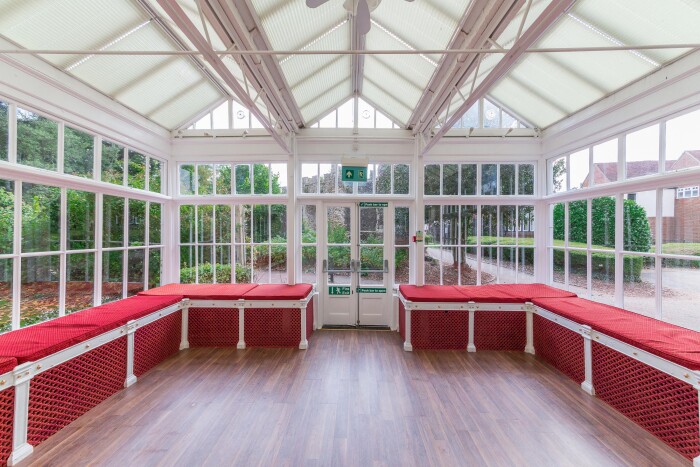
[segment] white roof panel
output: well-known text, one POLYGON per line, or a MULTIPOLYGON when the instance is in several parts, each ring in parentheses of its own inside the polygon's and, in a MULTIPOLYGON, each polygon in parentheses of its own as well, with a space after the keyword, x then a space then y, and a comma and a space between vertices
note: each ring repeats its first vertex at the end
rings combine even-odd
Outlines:
POLYGON ((163 103, 149 114, 150 118, 167 128, 176 128, 185 123, 195 108, 199 113, 203 108, 210 107, 221 100, 221 92, 207 79, 202 79, 179 94, 174 96, 163 103))
POLYGON ((335 86, 326 90, 316 98, 310 101, 305 105, 300 108, 302 115, 307 122, 314 122, 327 113, 344 102, 352 96, 352 81, 348 79, 339 83, 335 86))

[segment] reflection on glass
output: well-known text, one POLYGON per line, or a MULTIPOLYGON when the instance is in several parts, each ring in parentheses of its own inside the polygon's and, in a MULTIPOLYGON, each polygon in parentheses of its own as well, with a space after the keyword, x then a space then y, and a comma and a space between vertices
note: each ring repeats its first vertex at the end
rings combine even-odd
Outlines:
POLYGON ((592 300, 612 305, 615 305, 615 254, 592 252, 592 270, 593 274, 592 283, 592 293, 591 291, 592 300))
POLYGON ((663 288, 662 305, 663 319, 677 325, 700 331, 700 322, 697 318, 697 305, 700 301, 700 289, 698 285, 698 275, 700 275, 700 261, 671 258, 664 258, 662 262, 662 284, 663 288))
POLYGON ((108 251, 103 253, 102 266, 102 303, 105 303, 121 299, 123 298, 123 273, 124 251, 108 251))
POLYGON ((549 178, 552 183, 552 192, 557 193, 568 190, 567 183, 567 175, 566 157, 561 157, 552 161, 549 171, 549 178))
POLYGON ((184 164, 179 166, 180 194, 183 195, 195 195, 195 179, 194 174, 195 170, 195 166, 191 164, 184 164))
POLYGON ((21 284, 20 307, 20 326, 24 327, 58 317, 59 311, 59 255, 22 258, 21 263, 21 284))
POLYGON ((481 194, 484 195, 497 195, 497 164, 483 164, 481 167, 482 171, 481 194))
POLYGON ((143 290, 144 290, 145 280, 145 249, 128 250, 127 287, 127 297, 132 296, 143 290))
POLYGON ((76 254, 67 255, 66 259, 65 310, 66 314, 85 309, 93 306, 94 284, 94 253, 76 254))

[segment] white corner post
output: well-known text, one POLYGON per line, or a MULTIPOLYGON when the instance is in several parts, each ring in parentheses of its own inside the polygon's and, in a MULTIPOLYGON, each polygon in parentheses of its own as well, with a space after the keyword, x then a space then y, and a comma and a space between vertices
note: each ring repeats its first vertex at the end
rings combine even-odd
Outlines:
POLYGON ((127 364, 126 379, 123 387, 129 387, 137 382, 137 378, 134 374, 135 337, 135 332, 137 327, 137 323, 134 319, 126 323, 127 341, 127 364))
POLYGON ((241 305, 238 309, 239 317, 238 329, 239 333, 239 339, 237 345, 237 349, 241 350, 246 349, 246 344, 244 338, 245 322, 244 324, 245 310, 241 305))
POLYGON ((15 388, 14 418, 13 427, 13 450, 7 462, 7 466, 14 466, 28 456, 33 452, 33 447, 27 442, 28 432, 28 413, 29 399, 30 381, 33 377, 33 362, 28 362, 15 368, 14 372, 15 388))
POLYGON ((300 332, 301 336, 299 347, 299 349, 304 350, 308 349, 308 343, 306 331, 307 325, 306 306, 300 307, 301 319, 301 328, 300 332))
POLYGON ((534 341, 534 305, 528 301, 525 305, 526 319, 526 345, 524 351, 530 354, 535 354, 534 341))
POLYGON ((404 351, 412 351, 413 349, 411 341, 411 310, 409 306, 405 306, 405 334, 404 351))
POLYGON ((581 387, 588 395, 594 395, 595 393, 592 376, 592 338, 591 334, 592 330, 590 326, 584 325, 582 327, 582 334, 584 341, 584 352, 585 374, 585 380, 581 383, 581 387))
POLYGON ((182 317, 181 330, 181 342, 179 348, 181 350, 188 349, 189 347, 188 335, 189 331, 188 325, 189 321, 189 312, 190 300, 186 298, 181 301, 181 313, 182 317))
POLYGON ((468 312, 468 340, 467 351, 472 353, 477 351, 476 350, 474 339, 475 334, 474 330, 475 316, 475 312, 474 305, 470 305, 470 308, 468 312))

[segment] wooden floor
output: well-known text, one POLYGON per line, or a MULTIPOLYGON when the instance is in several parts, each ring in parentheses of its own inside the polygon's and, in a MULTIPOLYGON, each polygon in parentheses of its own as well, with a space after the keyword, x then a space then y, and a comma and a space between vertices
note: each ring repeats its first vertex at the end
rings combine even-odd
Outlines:
POLYGON ((594 397, 587 396, 577 385, 535 357, 517 352, 403 352, 398 333, 371 331, 319 331, 311 337, 309 351, 270 349, 194 349, 183 351, 143 377, 129 389, 117 394, 39 446, 24 464, 59 465, 105 464, 112 465, 156 465, 325 466, 334 465, 373 466, 393 465, 506 466, 658 466, 691 465, 685 459, 594 397))

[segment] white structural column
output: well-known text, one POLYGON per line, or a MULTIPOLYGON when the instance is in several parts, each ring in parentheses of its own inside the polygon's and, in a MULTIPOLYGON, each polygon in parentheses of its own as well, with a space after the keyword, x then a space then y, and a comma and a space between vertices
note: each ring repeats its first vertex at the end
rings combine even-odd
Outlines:
POLYGON ((307 332, 306 331, 307 323, 306 310, 306 306, 300 307, 301 319, 301 328, 300 332, 301 336, 299 347, 299 349, 304 350, 308 348, 307 332))
POLYGON ((585 379, 582 383, 581 386, 584 391, 590 395, 594 395, 595 394, 592 377, 592 347, 591 332, 592 330, 590 326, 582 325, 582 334, 584 341, 584 352, 585 374, 585 379))
POLYGON ((33 452, 33 447, 27 442, 28 424, 28 414, 30 381, 33 376, 33 362, 28 362, 15 368, 14 372, 15 388, 14 420, 13 425, 13 449, 7 463, 10 466, 14 466, 33 452))
POLYGON ((529 302, 525 303, 526 321, 526 345, 524 351, 530 354, 535 354, 534 341, 534 314, 535 309, 533 304, 529 302))
MULTIPOLYGON (((413 167, 415 174, 413 178, 414 183, 415 201, 415 221, 416 231, 423 231, 425 219, 423 198, 424 190, 424 169, 422 153, 423 139, 422 135, 417 135, 415 138, 414 148, 413 167)), ((419 286, 424 285, 424 241, 414 241, 415 273, 415 277, 412 278, 415 284, 419 286)), ((408 322, 408 309, 406 318, 408 322)))
POLYGON ((405 306, 405 334, 404 351, 412 351, 413 349, 411 341, 411 310, 409 306, 405 306))
POLYGON ((470 305, 470 308, 468 312, 468 341, 467 352, 476 352, 476 349, 474 341, 475 331, 474 333, 475 313, 474 305, 470 305))
POLYGON ((131 320, 126 324, 127 340, 127 364, 126 379, 124 385, 127 388, 137 382, 137 378, 134 374, 135 339, 135 332, 137 327, 137 323, 135 320, 131 320))
POLYGON ((189 335, 189 305, 190 299, 184 298, 181 303, 182 310, 181 311, 182 315, 181 332, 181 341, 179 349, 182 350, 189 348, 188 333, 189 335))
POLYGON ((239 323, 238 327, 239 333, 239 339, 237 345, 237 349, 242 350, 246 348, 246 344, 244 339, 245 325, 244 320, 245 314, 245 310, 243 306, 238 308, 239 318, 239 323))

